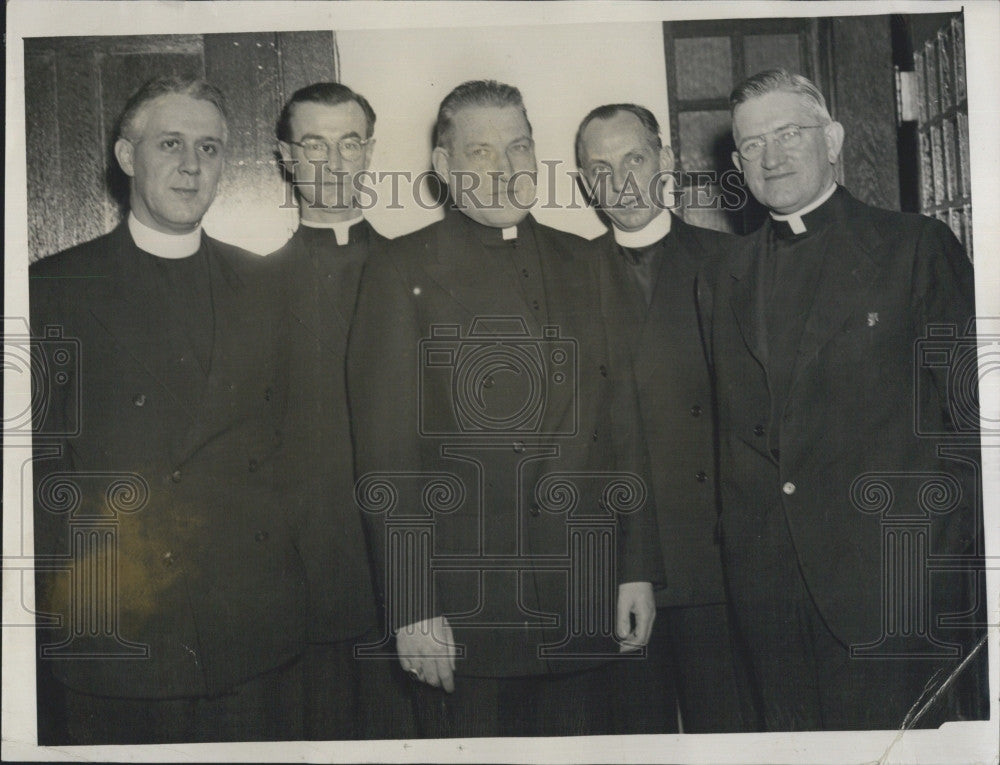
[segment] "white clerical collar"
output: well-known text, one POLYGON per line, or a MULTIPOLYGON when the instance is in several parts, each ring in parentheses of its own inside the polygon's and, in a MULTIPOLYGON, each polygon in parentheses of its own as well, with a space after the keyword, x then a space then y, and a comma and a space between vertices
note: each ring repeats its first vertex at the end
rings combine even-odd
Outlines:
POLYGON ((317 229, 330 229, 334 231, 336 240, 338 246, 343 246, 348 244, 350 239, 350 228, 364 219, 362 214, 348 221, 329 222, 331 223, 308 221, 302 218, 299 225, 317 229))
POLYGON ((200 224, 191 232, 180 234, 169 234, 155 230, 137 219, 134 213, 130 212, 128 218, 128 228, 134 242, 138 248, 160 258, 171 259, 181 259, 189 257, 197 252, 201 243, 201 228, 200 224))
POLYGON ((502 238, 504 241, 508 241, 517 239, 518 234, 516 225, 507 227, 501 229, 502 238))
POLYGON ((645 226, 641 229, 636 231, 624 231, 613 227, 615 241, 622 247, 632 249, 641 249, 654 244, 668 235, 671 229, 671 213, 666 209, 662 209, 660 213, 645 226))
POLYGON ((822 195, 812 202, 796 212, 788 214, 777 214, 772 212, 771 217, 775 220, 787 222, 793 233, 795 235, 804 233, 807 229, 802 217, 818 208, 828 200, 833 194, 837 187, 835 181, 822 195))

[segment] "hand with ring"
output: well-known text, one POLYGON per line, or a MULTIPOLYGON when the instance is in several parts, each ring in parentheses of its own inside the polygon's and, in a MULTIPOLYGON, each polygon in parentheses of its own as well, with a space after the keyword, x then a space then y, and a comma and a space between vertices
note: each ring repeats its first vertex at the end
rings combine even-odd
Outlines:
POLYGON ((453 692, 456 648, 450 626, 443 615, 401 627, 396 633, 397 653, 402 667, 415 681, 424 682, 435 687, 441 687, 447 692, 453 692))

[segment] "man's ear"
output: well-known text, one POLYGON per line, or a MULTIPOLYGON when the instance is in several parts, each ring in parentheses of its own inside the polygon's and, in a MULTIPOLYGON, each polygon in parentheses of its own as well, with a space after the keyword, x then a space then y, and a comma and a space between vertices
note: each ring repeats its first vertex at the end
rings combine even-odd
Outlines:
POLYGON ((741 172, 743 172, 742 162, 742 158, 737 150, 731 154, 733 163, 737 169, 741 172))
POLYGON ((845 135, 845 131, 841 123, 835 121, 824 127, 824 134, 827 146, 828 160, 833 165, 839 157, 845 135))
POLYGON ((292 154, 290 146, 286 141, 278 140, 278 146, 279 152, 283 163, 288 164, 293 162, 292 154))
POLYGON ((660 172, 673 172, 675 165, 675 157, 671 147, 668 145, 663 145, 659 152, 660 172))
POLYGON ((114 154, 123 172, 129 177, 134 177, 134 145, 128 140, 124 138, 118 138, 115 143, 114 148, 114 154))
POLYGON ((433 168, 445 185, 450 184, 450 160, 447 149, 441 147, 437 147, 433 150, 431 159, 433 168))

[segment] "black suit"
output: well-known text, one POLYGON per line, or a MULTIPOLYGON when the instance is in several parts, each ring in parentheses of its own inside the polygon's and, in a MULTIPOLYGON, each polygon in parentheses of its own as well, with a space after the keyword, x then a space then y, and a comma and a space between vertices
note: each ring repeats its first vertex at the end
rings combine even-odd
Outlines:
MULTIPOLYGON (((782 227, 770 221, 746 240, 699 288, 715 372, 721 440, 721 481, 724 564, 739 623, 750 642, 769 729, 897 727, 940 659, 914 659, 914 652, 940 652, 933 639, 970 645, 978 635, 974 629, 942 629, 936 618, 972 608, 976 594, 970 576, 939 570, 930 575, 927 554, 957 556, 958 565, 973 565, 981 551, 977 438, 956 418, 976 415, 974 402, 948 378, 949 365, 968 362, 968 345, 957 342, 974 314, 973 273, 959 244, 945 226, 926 217, 889 212, 864 205, 840 187, 829 201, 805 218, 809 232, 794 240, 781 237, 782 227), (934 342, 946 352, 922 356, 921 343, 931 325, 945 325, 953 335, 934 342), (931 600, 918 606, 883 601, 883 581, 889 598, 901 598, 909 585, 924 589, 931 600), (901 544, 911 543, 916 569, 894 569, 901 544), (781 269, 793 269, 798 277, 781 277, 781 269), (852 660, 847 647, 861 649, 852 660)), ((931 720, 982 712, 940 706, 931 720)), ((976 685, 974 669, 958 683, 976 685)))
POLYGON ((654 519, 641 500, 631 513, 614 513, 626 498, 601 492, 621 471, 643 474, 630 369, 613 364, 601 317, 597 272, 598 251, 586 241, 525 219, 518 227, 517 242, 503 242, 499 229, 483 226, 451 210, 444 220, 394 242, 366 265, 348 355, 349 388, 359 493, 366 497, 378 570, 390 586, 388 607, 393 628, 445 613, 460 646, 457 687, 471 677, 504 678, 547 675, 586 668, 618 650, 611 638, 615 587, 619 582, 660 580, 654 519), (593 570, 600 583, 571 580, 571 553, 581 560, 588 550, 600 561, 593 570), (386 539, 402 526, 414 529, 392 539, 417 545, 415 554, 401 558, 394 542, 386 539), (391 568, 402 561, 415 567, 401 581, 391 568), (365 483, 371 473, 380 473, 380 482, 365 483))
POLYGON ((306 736, 312 739, 400 738, 412 735, 412 722, 407 719, 408 702, 401 699, 387 660, 357 661, 353 655, 355 645, 373 641, 378 623, 367 543, 354 494, 353 464, 345 376, 346 347, 362 269, 370 252, 386 241, 364 220, 350 226, 348 243, 338 245, 334 230, 301 225, 284 247, 268 257, 277 281, 285 291, 287 306, 282 340, 288 355, 289 396, 277 476, 282 495, 292 508, 297 542, 307 573, 309 646, 304 664, 306 691, 306 736))
MULTIPOLYGON (((284 389, 275 352, 279 313, 262 273, 263 260, 203 235, 198 257, 204 265, 207 315, 214 329, 199 328, 209 354, 207 372, 197 363, 198 351, 166 294, 157 269, 166 264, 136 248, 125 223, 110 234, 33 264, 30 274, 32 325, 37 337, 53 326, 78 347, 78 364, 49 385, 49 395, 36 406, 36 553, 63 559, 62 572, 39 578, 42 610, 62 615, 72 641, 52 650, 51 669, 60 682, 78 693, 140 699, 213 697, 292 660, 302 649, 304 622, 304 574, 285 511, 273 489, 273 457, 279 444, 279 421, 284 389), (117 575, 117 591, 97 589, 102 595, 69 596, 104 564, 117 575), (118 635, 87 637, 87 623, 105 619, 98 630, 118 635), (95 540, 117 552, 117 565, 94 546, 95 540), (58 660, 69 653, 82 653, 81 658, 58 660)), ((209 737, 225 737, 223 720, 209 737)), ((59 635, 43 635, 42 642, 57 643, 59 635)), ((260 727, 259 736, 277 735, 260 727)))
POLYGON ((736 245, 737 237, 689 225, 673 215, 669 235, 641 251, 624 250, 609 233, 599 241, 610 253, 602 282, 611 286, 612 303, 605 308, 616 346, 630 350, 637 384, 643 432, 649 454, 666 583, 656 594, 658 610, 648 667, 634 665, 632 682, 626 684, 632 694, 636 682, 648 687, 623 732, 667 732, 676 726, 675 700, 679 700, 685 733, 751 730, 748 699, 730 635, 717 532, 718 512, 715 473, 715 437, 709 373, 702 345, 695 294, 695 280, 700 269, 712 265, 736 245), (651 276, 648 304, 635 270, 643 269, 651 276))
POLYGON ((353 501, 353 464, 344 370, 348 334, 362 269, 370 250, 382 239, 365 220, 350 228, 350 243, 338 248, 333 230, 300 226, 291 239, 267 260, 277 269, 276 280, 286 292, 287 310, 284 340, 289 360, 289 393, 278 479, 295 515, 298 542, 307 570, 309 589, 309 635, 314 642, 335 642, 359 636, 376 625, 374 597, 360 514, 353 501))

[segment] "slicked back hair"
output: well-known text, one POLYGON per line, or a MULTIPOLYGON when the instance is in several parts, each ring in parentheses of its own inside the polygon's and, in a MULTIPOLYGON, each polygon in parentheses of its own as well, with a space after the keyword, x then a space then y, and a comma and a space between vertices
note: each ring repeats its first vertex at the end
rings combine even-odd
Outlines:
POLYGON ((208 101, 220 111, 224 124, 228 121, 224 95, 219 89, 204 79, 191 76, 163 76, 149 80, 130 96, 119 119, 117 135, 133 142, 136 138, 136 126, 146 106, 161 96, 174 94, 185 95, 197 100, 208 101))
POLYGON ((522 96, 518 88, 493 80, 476 80, 463 83, 452 90, 441 102, 433 132, 433 147, 450 149, 454 131, 454 117, 461 109, 471 107, 496 107, 500 108, 512 106, 520 109, 528 125, 529 136, 533 130, 528 119, 522 96))
POLYGON ((823 125, 832 121, 824 96, 816 85, 809 79, 799 74, 792 73, 785 69, 778 68, 762 71, 748 78, 737 85, 730 94, 730 106, 731 116, 734 115, 736 107, 749 100, 774 92, 787 92, 796 94, 808 100, 811 109, 823 125))
POLYGON ((362 109, 366 120, 366 139, 371 138, 374 133, 376 115, 368 100, 347 86, 336 82, 319 82, 304 87, 296 91, 283 107, 278 120, 276 133, 279 140, 287 142, 292 140, 291 121, 295 106, 300 103, 310 102, 334 106, 345 103, 354 102, 362 109))
POLYGON ((575 144, 576 161, 578 166, 582 166, 582 137, 585 129, 594 119, 610 119, 623 112, 632 114, 638 118, 648 133, 652 144, 657 152, 662 148, 662 143, 659 124, 652 112, 644 107, 633 103, 606 104, 595 108, 585 116, 576 133, 575 144))

